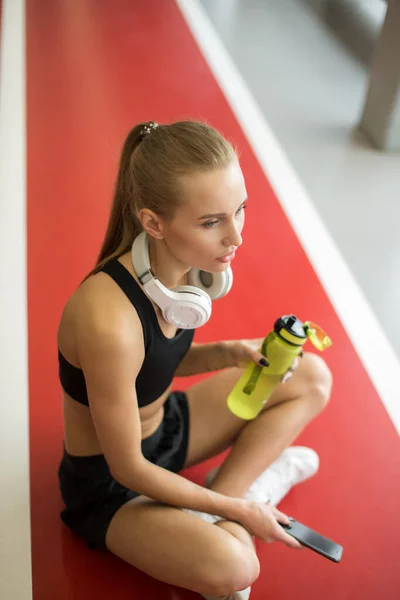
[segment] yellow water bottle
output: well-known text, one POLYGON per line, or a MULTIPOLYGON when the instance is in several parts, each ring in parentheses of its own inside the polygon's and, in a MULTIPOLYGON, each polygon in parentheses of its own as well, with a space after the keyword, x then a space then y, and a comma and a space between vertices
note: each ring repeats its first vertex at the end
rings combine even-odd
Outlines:
POLYGON ((280 317, 274 324, 274 328, 263 341, 260 351, 268 360, 270 366, 264 367, 254 363, 250 363, 228 397, 227 404, 232 413, 241 418, 247 420, 254 419, 259 413, 276 387, 281 381, 283 376, 291 366, 301 351, 308 338, 318 350, 322 351, 332 345, 332 341, 318 325, 309 321, 303 323, 294 314, 280 317))

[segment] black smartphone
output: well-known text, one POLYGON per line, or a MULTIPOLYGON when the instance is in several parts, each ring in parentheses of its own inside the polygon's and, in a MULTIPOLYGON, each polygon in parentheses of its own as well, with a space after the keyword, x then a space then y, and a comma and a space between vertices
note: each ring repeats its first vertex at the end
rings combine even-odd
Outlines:
POLYGON ((280 524, 286 532, 297 540, 303 545, 329 559, 337 563, 340 562, 343 551, 343 547, 297 521, 290 516, 290 525, 280 524))

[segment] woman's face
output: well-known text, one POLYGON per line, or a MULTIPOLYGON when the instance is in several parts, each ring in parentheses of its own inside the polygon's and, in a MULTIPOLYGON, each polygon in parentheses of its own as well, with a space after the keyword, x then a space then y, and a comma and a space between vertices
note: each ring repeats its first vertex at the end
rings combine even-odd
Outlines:
POLYGON ((182 177, 183 196, 184 201, 177 211, 173 219, 163 222, 163 232, 164 240, 174 258, 185 265, 211 272, 222 272, 229 266, 234 258, 235 251, 242 243, 241 234, 245 221, 244 211, 247 199, 247 195, 244 179, 238 161, 234 160, 228 167, 182 177))

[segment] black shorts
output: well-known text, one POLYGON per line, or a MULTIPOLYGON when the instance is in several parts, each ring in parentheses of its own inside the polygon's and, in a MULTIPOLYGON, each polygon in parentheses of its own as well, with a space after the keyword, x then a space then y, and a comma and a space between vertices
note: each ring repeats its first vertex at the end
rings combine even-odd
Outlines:
MULTIPOLYGON (((113 478, 103 454, 86 457, 68 455, 64 447, 64 453, 58 472, 61 494, 65 507, 61 513, 61 518, 64 523, 86 541, 90 548, 106 548, 105 540, 108 527, 114 515, 122 505, 141 494, 123 486, 113 478)), ((185 392, 172 392, 164 405, 164 418, 156 432, 142 441, 142 452, 146 459, 170 471, 179 472, 184 466, 187 454, 189 435, 189 408, 185 392)))

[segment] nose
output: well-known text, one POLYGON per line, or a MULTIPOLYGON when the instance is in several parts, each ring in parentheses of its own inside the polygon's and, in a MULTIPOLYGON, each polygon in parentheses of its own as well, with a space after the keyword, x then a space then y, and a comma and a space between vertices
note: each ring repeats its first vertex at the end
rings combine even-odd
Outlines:
POLYGON ((233 246, 237 247, 241 246, 243 241, 241 235, 241 231, 242 227, 239 227, 236 222, 231 225, 224 241, 224 246, 229 247, 233 246))

